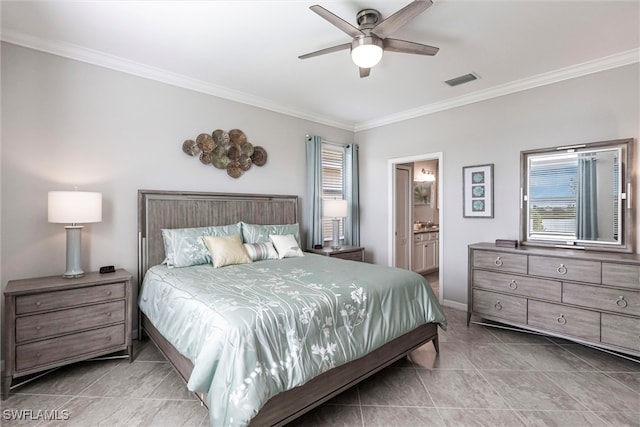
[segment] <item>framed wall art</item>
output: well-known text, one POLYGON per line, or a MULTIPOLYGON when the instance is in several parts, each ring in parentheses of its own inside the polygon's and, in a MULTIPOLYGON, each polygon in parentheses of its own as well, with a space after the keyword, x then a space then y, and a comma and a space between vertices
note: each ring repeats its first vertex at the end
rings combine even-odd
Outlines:
POLYGON ((493 185, 493 164, 463 167, 463 217, 468 218, 494 218, 493 185))

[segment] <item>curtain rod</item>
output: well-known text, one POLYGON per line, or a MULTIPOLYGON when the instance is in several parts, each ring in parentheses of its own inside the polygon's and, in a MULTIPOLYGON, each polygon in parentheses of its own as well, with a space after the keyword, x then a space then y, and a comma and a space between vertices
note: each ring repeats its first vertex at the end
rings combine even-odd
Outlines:
MULTIPOLYGON (((327 139, 322 138, 322 143, 324 144, 342 147, 347 147, 353 143, 339 143, 331 141, 325 140, 327 139)), ((311 136, 307 134, 306 136, 307 138, 311 136)))
POLYGON ((333 141, 328 141, 323 139, 322 142, 324 144, 336 146, 341 147, 347 147, 351 144, 340 143, 332 142, 333 141))

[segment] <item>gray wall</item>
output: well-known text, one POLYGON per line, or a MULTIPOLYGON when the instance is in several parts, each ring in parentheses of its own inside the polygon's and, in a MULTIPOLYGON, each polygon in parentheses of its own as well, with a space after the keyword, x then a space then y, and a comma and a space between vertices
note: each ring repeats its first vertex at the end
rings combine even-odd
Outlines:
POLYGON ((65 267, 65 232, 62 224, 47 223, 47 192, 51 190, 72 190, 75 185, 81 190, 102 192, 103 196, 103 222, 85 225, 83 233, 83 267, 86 272, 108 264, 127 269, 135 275, 137 268, 137 189, 153 189, 304 195, 305 140, 305 134, 317 134, 336 142, 353 143, 354 133, 83 63, 3 43, 2 48, 2 78, 1 233, 1 281, 3 289, 8 280, 46 275, 63 274, 65 267), (238 180, 181 152, 182 142, 218 128, 224 129, 241 128, 253 144, 264 146, 268 154, 266 166, 252 168, 238 180))
POLYGON ((440 242, 443 246, 443 297, 446 302, 467 304, 467 245, 478 241, 493 241, 497 238, 517 239, 519 235, 519 154, 521 150, 632 137, 637 139, 640 133, 639 66, 636 64, 529 90, 357 133, 356 141, 360 146, 362 222, 361 235, 369 261, 387 265, 390 230, 388 224, 388 160, 438 152, 443 152, 443 162, 439 165, 443 173, 442 218, 440 242), (491 219, 462 218, 462 166, 494 163, 495 193, 495 217, 491 219))

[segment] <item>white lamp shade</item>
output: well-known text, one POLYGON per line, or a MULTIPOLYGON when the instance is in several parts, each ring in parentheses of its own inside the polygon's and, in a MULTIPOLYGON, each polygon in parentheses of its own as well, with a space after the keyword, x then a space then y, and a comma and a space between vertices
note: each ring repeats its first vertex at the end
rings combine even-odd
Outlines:
POLYGON ((372 44, 365 44, 354 47, 351 51, 352 61, 359 67, 364 68, 370 68, 374 66, 379 63, 382 58, 383 54, 383 50, 380 46, 372 44))
POLYGON ((346 217, 348 212, 348 207, 347 200, 337 199, 324 199, 323 211, 324 217, 335 218, 339 218, 346 217))
POLYGON ((52 191, 48 193, 48 222, 55 223, 69 223, 73 224, 98 222, 102 221, 102 193, 94 192, 64 191, 52 191))

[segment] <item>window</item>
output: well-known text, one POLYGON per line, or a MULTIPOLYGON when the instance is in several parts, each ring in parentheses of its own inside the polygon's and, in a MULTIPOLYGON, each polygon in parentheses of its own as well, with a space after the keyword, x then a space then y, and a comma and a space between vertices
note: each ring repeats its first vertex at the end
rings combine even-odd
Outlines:
POLYGON ((577 171, 577 156, 573 155, 561 159, 531 161, 529 174, 530 230, 536 234, 542 234, 552 237, 575 238, 576 222, 576 193, 577 171))
MULTIPOLYGON (((344 151, 341 147, 323 143, 322 148, 322 195, 323 199, 344 199, 343 189, 344 175, 343 176, 344 160, 344 151)), ((323 238, 326 242, 332 240, 332 220, 328 218, 323 218, 323 238)), ((342 220, 340 223, 340 238, 344 238, 343 224, 342 220)))
POLYGON ((602 206, 613 206, 608 223, 612 224, 607 227, 607 222, 598 226, 603 227, 594 238, 608 238, 618 241, 619 204, 618 200, 619 192, 619 161, 615 155, 608 163, 607 158, 601 153, 596 170, 596 156, 588 154, 572 154, 550 158, 531 159, 529 165, 529 230, 532 235, 543 236, 551 239, 566 240, 584 239, 585 237, 579 233, 578 206, 584 211, 583 216, 590 214, 597 223, 597 215, 591 211, 603 210, 602 206), (579 193, 588 187, 592 187, 596 195, 587 202, 580 203, 579 193), (610 188, 598 188, 597 175, 600 181, 609 182, 610 188), (584 172, 580 174, 581 167, 583 171, 592 168, 591 177, 587 178, 584 172), (584 164, 590 162, 591 167, 584 164))

